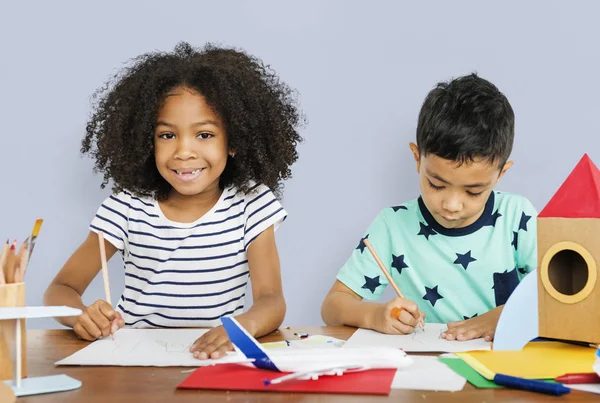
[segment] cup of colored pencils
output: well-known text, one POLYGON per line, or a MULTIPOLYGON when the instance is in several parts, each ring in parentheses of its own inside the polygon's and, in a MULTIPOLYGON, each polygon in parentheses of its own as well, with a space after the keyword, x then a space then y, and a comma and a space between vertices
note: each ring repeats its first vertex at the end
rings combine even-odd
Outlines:
MULTIPOLYGON (((30 257, 42 224, 42 220, 38 219, 35 224, 31 235, 17 248, 17 240, 12 242, 8 240, 2 246, 0 254, 0 308, 25 307, 25 275, 30 257)), ((13 358, 16 352, 14 350, 16 343, 14 342, 16 321, 0 321, 0 380, 10 380, 14 372, 12 366, 14 362, 13 358)), ((21 339, 22 347, 21 351, 22 373, 23 378, 27 376, 26 359, 26 332, 25 319, 21 319, 21 339)))

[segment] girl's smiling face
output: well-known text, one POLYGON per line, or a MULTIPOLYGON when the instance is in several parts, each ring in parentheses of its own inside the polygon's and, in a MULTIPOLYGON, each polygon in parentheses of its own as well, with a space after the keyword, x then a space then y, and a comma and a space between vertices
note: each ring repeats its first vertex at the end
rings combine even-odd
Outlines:
POLYGON ((175 193, 179 196, 210 196, 220 191, 219 184, 219 179, 225 168, 228 157, 228 143, 225 128, 221 119, 207 103, 204 97, 196 91, 186 87, 180 86, 169 92, 158 111, 154 138, 156 166, 160 174, 172 187, 171 194, 175 193))

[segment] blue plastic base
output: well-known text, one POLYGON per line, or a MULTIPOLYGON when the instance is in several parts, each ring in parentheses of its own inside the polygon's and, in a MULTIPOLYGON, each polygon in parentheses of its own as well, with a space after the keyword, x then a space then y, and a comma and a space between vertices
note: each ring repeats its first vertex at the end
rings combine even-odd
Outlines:
POLYGON ((4 383, 11 387, 17 397, 24 396, 73 390, 81 387, 82 382, 63 374, 59 375, 26 378, 22 378, 20 387, 16 387, 13 380, 8 381, 4 381, 4 383))

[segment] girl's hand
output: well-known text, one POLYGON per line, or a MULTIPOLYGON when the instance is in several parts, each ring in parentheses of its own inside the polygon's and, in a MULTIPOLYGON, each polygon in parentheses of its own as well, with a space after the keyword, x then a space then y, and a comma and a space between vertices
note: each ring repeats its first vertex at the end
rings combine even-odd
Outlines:
POLYGON ((124 321, 120 313, 116 312, 105 300, 98 300, 84 310, 83 314, 78 317, 73 329, 78 337, 84 340, 93 341, 103 337, 107 337, 115 332, 124 326, 124 321))
POLYGON ((214 359, 221 358, 226 355, 227 351, 233 351, 233 346, 223 326, 219 326, 208 331, 194 342, 190 348, 190 350, 193 354, 195 358, 202 360, 209 359, 214 359))
POLYGON ((483 338, 488 342, 493 340, 497 323, 503 306, 500 306, 487 312, 481 316, 477 316, 467 320, 447 323, 448 330, 442 333, 441 337, 450 341, 454 340, 463 341, 479 338, 483 338))
POLYGON ((419 310, 417 304, 409 300, 402 298, 396 298, 385 304, 380 304, 376 312, 373 325, 373 329, 379 332, 389 334, 408 334, 412 333, 414 329, 425 317, 424 313, 419 310))

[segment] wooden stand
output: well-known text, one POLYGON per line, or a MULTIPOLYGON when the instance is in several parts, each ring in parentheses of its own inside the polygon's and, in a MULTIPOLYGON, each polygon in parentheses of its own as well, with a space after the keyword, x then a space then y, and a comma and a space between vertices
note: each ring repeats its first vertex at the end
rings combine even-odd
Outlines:
MULTIPOLYGON (((13 365, 17 362, 16 357, 17 343, 15 343, 16 325, 16 321, 12 320, 0 321, 0 380, 11 380, 15 374, 13 365)), ((25 283, 15 283, 0 285, 0 307, 25 307, 25 283)), ((19 319, 21 326, 21 364, 22 362, 21 373, 22 377, 27 377, 26 354, 26 334, 25 319, 19 319)))

